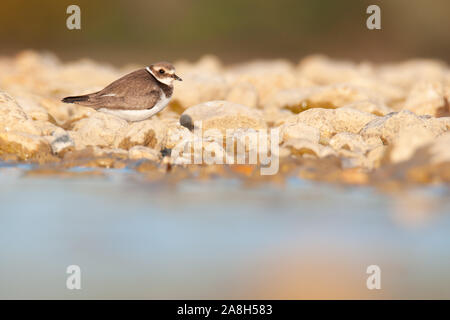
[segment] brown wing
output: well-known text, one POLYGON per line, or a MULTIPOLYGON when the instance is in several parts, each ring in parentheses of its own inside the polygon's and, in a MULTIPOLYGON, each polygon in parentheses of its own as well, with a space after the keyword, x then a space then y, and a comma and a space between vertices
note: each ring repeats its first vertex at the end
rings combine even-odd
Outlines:
POLYGON ((157 103, 160 97, 161 91, 153 76, 148 73, 145 69, 141 69, 126 75, 119 79, 113 82, 102 90, 98 92, 88 95, 88 99, 85 101, 80 101, 79 104, 90 106, 96 109, 102 108, 135 110, 150 109, 157 103))

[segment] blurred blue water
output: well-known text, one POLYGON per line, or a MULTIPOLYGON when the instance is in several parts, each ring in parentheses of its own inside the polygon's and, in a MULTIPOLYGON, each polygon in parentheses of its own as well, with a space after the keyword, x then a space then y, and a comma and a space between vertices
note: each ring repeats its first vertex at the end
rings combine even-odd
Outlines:
POLYGON ((22 177, 25 167, 6 167, 0 169, 0 298, 294 298, 298 297, 409 298, 450 298, 450 213, 449 189, 445 187, 430 187, 389 195, 370 188, 354 188, 333 186, 292 178, 284 186, 266 185, 246 189, 239 180, 184 181, 177 185, 145 181, 139 174, 123 170, 106 170, 106 177, 73 178, 22 177), (366 267, 372 264, 380 265, 383 276, 383 289, 376 292, 365 288, 366 267), (73 264, 80 265, 82 272, 82 291, 66 290, 66 267, 73 264), (318 293, 312 294, 311 284, 318 293))

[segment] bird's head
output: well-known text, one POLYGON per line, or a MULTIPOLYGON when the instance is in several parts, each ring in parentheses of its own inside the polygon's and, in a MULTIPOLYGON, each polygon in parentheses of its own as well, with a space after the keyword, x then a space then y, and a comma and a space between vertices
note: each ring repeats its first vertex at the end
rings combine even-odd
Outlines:
POLYGON ((173 81, 176 80, 182 81, 182 79, 175 74, 175 67, 171 64, 167 62, 160 62, 152 64, 148 68, 148 70, 158 81, 167 85, 172 85, 173 81))

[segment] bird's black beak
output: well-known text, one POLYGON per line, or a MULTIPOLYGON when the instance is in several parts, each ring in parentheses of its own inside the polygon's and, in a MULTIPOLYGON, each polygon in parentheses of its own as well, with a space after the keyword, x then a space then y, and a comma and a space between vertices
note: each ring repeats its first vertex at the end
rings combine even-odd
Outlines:
POLYGON ((178 76, 175 74, 174 73, 172 77, 176 80, 181 81, 183 80, 178 76))

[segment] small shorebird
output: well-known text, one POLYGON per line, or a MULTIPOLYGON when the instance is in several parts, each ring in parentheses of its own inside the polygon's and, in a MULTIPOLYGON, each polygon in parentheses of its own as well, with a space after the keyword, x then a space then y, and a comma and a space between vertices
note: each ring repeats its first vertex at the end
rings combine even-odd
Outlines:
POLYGON ((128 74, 110 84, 102 90, 94 93, 78 96, 67 97, 61 100, 66 103, 73 103, 94 108, 99 111, 115 115, 129 121, 140 121, 149 118, 166 107, 172 97, 174 80, 183 80, 175 74, 175 69, 172 64, 165 62, 158 62, 147 67, 128 74))

